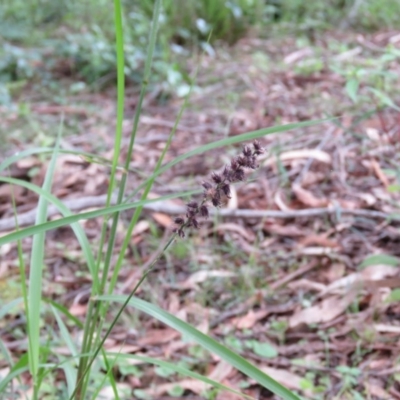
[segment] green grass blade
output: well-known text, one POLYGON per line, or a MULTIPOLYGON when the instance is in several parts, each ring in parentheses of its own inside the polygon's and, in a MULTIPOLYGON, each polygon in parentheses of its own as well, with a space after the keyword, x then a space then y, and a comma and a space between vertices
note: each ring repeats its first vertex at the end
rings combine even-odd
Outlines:
MULTIPOLYGON (((155 48, 161 5, 161 0, 156 0, 154 5, 152 22, 149 37, 149 42, 144 69, 144 75, 140 93, 134 116, 133 126, 127 151, 125 163, 125 169, 128 170, 131 161, 142 108, 144 98, 151 75, 152 58, 155 48)), ((111 231, 111 239, 108 245, 101 289, 105 289, 106 280, 108 276, 109 265, 111 261, 112 254, 119 215, 115 214, 113 219, 113 223, 111 231)), ((126 237, 122 248, 120 252, 120 256, 112 276, 109 292, 111 293, 121 266, 121 254, 123 257, 125 253, 126 237)), ((141 212, 141 207, 138 207, 135 211, 128 228, 127 236, 130 236, 138 219, 141 212)), ((127 179, 127 173, 122 176, 117 203, 122 203, 127 179)), ((153 181, 149 180, 141 199, 145 201, 149 192, 153 181)), ((157 165, 156 170, 160 166, 167 147, 169 146, 171 140, 168 140, 163 153, 157 165)), ((116 26, 117 38, 118 39, 118 26, 116 26)), ((173 132, 169 138, 172 139, 173 132)), ((102 313, 104 317, 105 310, 102 313)), ((116 0, 116 4, 120 2, 116 0)), ((121 130, 122 128, 122 120, 121 122, 121 130)))
POLYGON ((210 150, 223 147, 227 147, 234 144, 255 140, 267 135, 278 133, 282 133, 291 130, 317 125, 332 119, 332 118, 329 119, 315 120, 289 124, 267 128, 265 128, 226 138, 206 144, 207 145, 200 146, 182 155, 177 157, 159 170, 155 175, 155 177, 169 169, 173 166, 188 158, 195 156, 210 150))
POLYGON ((45 147, 40 147, 42 148, 35 148, 29 149, 19 152, 14 155, 10 157, 9 157, 0 163, 0 172, 4 170, 15 162, 20 160, 31 155, 42 154, 51 153, 55 150, 54 149, 45 147))
POLYGON ((107 201, 106 205, 109 205, 113 191, 115 187, 115 179, 120 153, 122 137, 122 128, 124 112, 125 73, 124 68, 125 68, 124 51, 124 44, 122 20, 122 9, 120 0, 114 0, 114 20, 116 35, 117 72, 117 113, 116 130, 114 140, 114 147, 111 171, 110 176, 110 181, 107 196, 107 201))
POLYGON ((13 379, 18 377, 25 372, 29 370, 29 366, 27 364, 25 367, 19 368, 15 368, 15 365, 14 367, 7 376, 3 378, 0 382, 0 394, 5 391, 5 390, 7 386, 13 379))
MULTIPOLYGON (((58 326, 60 330, 60 333, 72 356, 75 358, 79 355, 79 353, 75 345, 74 341, 70 335, 68 330, 61 318, 57 309, 53 306, 51 306, 52 311, 56 319, 58 326)), ((75 361, 72 360, 62 365, 66 378, 66 380, 68 393, 70 396, 73 392, 75 387, 76 377, 77 373, 74 365, 75 361)))
POLYGON ((107 372, 102 380, 102 381, 98 386, 97 390, 93 393, 92 398, 94 400, 96 400, 100 398, 99 393, 100 395, 101 390, 104 386, 105 383, 107 379, 109 380, 113 390, 115 400, 119 400, 120 399, 117 387, 117 384, 114 377, 113 373, 113 369, 115 364, 116 358, 113 359, 111 364, 110 365, 109 358, 109 357, 106 352, 102 348, 102 353, 103 359, 105 363, 105 367, 107 372))
MULTIPOLYGON (((53 153, 54 149, 47 147, 40 147, 38 148, 33 148, 22 151, 15 154, 7 158, 0 163, 0 172, 4 170, 11 165, 16 162, 27 157, 32 155, 45 154, 49 154, 53 153)), ((59 149, 59 153, 66 154, 70 154, 80 156, 90 162, 108 166, 110 165, 110 161, 107 159, 98 155, 81 151, 71 150, 59 149)), ((119 165, 117 168, 122 169, 119 165)))
POLYGON ((76 369, 73 364, 71 360, 70 362, 64 363, 61 368, 64 372, 66 380, 67 392, 69 397, 71 395, 73 391, 75 386, 76 378, 77 372, 76 374, 76 369))
POLYGON ((68 330, 63 321, 58 311, 55 307, 51 305, 51 308, 57 322, 58 326, 60 330, 60 334, 72 355, 75 357, 78 355, 78 351, 75 345, 74 341, 70 335, 68 330))
MULTIPOLYGON (((114 0, 114 23, 116 38, 117 68, 117 117, 112 164, 107 194, 106 207, 110 205, 112 195, 116 185, 116 173, 120 154, 123 129, 125 78, 124 44, 121 0, 114 0)), ((90 352, 96 326, 98 326, 98 332, 100 332, 102 323, 98 318, 99 310, 89 307, 86 317, 83 339, 81 349, 83 353, 90 352)), ((92 294, 103 293, 108 274, 113 250, 115 242, 119 213, 117 212, 114 216, 107 246, 106 258, 103 264, 102 276, 98 288, 92 288, 92 294)), ((86 369, 87 357, 82 357, 79 362, 77 378, 76 396, 77 400, 85 398, 90 374, 82 375, 86 369)), ((94 271, 95 275, 99 275, 100 270, 103 259, 103 247, 105 242, 107 230, 107 217, 103 221, 98 249, 98 253, 94 271)), ((121 203, 124 191, 122 182, 119 191, 117 204, 121 203)), ((118 393, 113 382, 111 382, 114 393, 114 397, 118 398, 118 393)), ((122 180, 124 183, 127 171, 123 176, 122 180)))
POLYGON ((233 389, 214 380, 171 362, 160 360, 150 357, 140 356, 132 354, 112 353, 106 353, 109 357, 113 356, 119 359, 130 359, 140 361, 144 362, 143 363, 155 365, 162 367, 167 368, 181 375, 190 377, 203 382, 207 385, 209 385, 221 390, 227 391, 251 400, 254 400, 254 398, 233 389))
MULTIPOLYGON (((181 320, 169 313, 152 304, 134 297, 129 301, 129 305, 151 316, 182 333, 184 335, 191 338, 197 343, 230 364, 249 377, 255 380, 261 385, 286 400, 300 400, 297 396, 250 363, 245 359, 239 355, 233 352, 210 337, 202 333, 192 326, 181 320)), ((98 297, 98 300, 122 303, 126 302, 127 296, 117 295, 107 295, 98 297)))
MULTIPOLYGON (((42 285, 43 270, 44 258, 45 232, 39 232, 33 237, 29 276, 27 322, 29 341, 29 366, 34 382, 34 397, 36 397, 39 389, 38 375, 39 369, 40 347, 40 321, 41 307, 42 285)), ((61 128, 54 151, 46 173, 42 189, 46 192, 50 193, 56 164, 61 133, 61 128)), ((43 224, 47 219, 47 210, 48 202, 45 196, 40 195, 38 202, 36 224, 43 224)))
MULTIPOLYGON (((63 216, 65 217, 74 215, 59 199, 50 193, 35 185, 25 181, 13 178, 0 177, 0 181, 2 181, 16 185, 24 187, 36 193, 40 196, 46 199, 46 201, 51 203, 55 205, 63 216)), ((88 266, 90 272, 91 272, 93 281, 95 285, 98 285, 98 276, 94 273, 95 263, 94 258, 91 249, 90 244, 84 231, 82 227, 77 223, 72 223, 71 226, 80 244, 88 266)), ((20 230, 17 232, 21 232, 24 230, 20 230)))
POLYGON ((49 304, 60 312, 62 313, 70 320, 79 328, 81 329, 83 328, 83 324, 82 323, 78 318, 71 314, 67 308, 63 306, 49 298, 43 297, 42 300, 43 301, 49 304))
POLYGON ((2 339, 0 337, 0 354, 4 354, 3 355, 2 359, 10 366, 11 369, 14 365, 14 362, 12 358, 11 354, 5 345, 2 339))
MULTIPOLYGON (((334 119, 336 118, 329 118, 327 119, 307 121, 261 129, 226 138, 203 145, 196 148, 177 157, 173 160, 166 164, 156 171, 154 171, 152 175, 138 187, 134 193, 145 187, 149 182, 179 163, 189 158, 203 153, 217 148, 226 147, 235 144, 261 138, 264 136, 278 133, 282 133, 287 131, 306 127, 320 124, 334 119)), ((128 201, 130 197, 128 197, 126 201, 128 201)))
MULTIPOLYGON (((28 227, 1 237, 0 238, 0 246, 21 239, 31 236, 39 232, 44 232, 53 229, 72 224, 81 220, 93 218, 131 209, 148 204, 171 199, 190 196, 201 192, 201 190, 191 190, 193 191, 178 192, 178 193, 162 196, 155 199, 151 199, 129 203, 120 204, 88 212, 73 215, 44 223, 34 226, 28 227)), ((0 177, 0 181, 9 182, 14 182, 17 180, 10 178, 0 177)), ((34 191, 38 193, 42 193, 37 186, 34 191)), ((21 186, 26 186, 27 182, 21 183, 21 186)), ((47 198, 52 198, 47 192, 47 198)))

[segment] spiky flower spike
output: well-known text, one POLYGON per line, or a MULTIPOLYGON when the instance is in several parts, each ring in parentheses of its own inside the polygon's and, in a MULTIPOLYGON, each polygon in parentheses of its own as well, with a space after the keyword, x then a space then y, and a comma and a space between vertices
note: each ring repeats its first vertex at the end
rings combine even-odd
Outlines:
POLYGON ((245 177, 244 168, 256 169, 258 167, 256 160, 257 156, 265 152, 259 142, 255 140, 252 147, 245 145, 241 155, 231 160, 230 165, 225 167, 222 173, 213 172, 211 176, 212 183, 205 181, 202 185, 204 189, 202 202, 190 201, 187 205, 187 209, 185 218, 181 217, 177 217, 174 221, 177 226, 173 229, 181 238, 185 237, 185 228, 191 227, 198 228, 199 226, 198 217, 206 218, 209 216, 208 205, 210 201, 214 207, 220 207, 224 197, 231 199, 230 183, 243 181, 245 177))

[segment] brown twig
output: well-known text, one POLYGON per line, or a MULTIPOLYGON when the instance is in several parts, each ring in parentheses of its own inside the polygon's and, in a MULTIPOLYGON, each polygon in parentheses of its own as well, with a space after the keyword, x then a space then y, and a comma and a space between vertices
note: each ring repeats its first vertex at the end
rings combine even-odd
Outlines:
MULTIPOLYGON (((400 215, 393 215, 379 211, 364 209, 345 209, 338 207, 328 207, 324 208, 319 208, 284 211, 276 210, 229 209, 210 210, 210 215, 217 214, 224 217, 239 218, 272 218, 283 219, 302 218, 317 217, 339 213, 345 215, 387 220, 400 222, 400 215)), ((106 195, 105 195, 66 200, 63 202, 66 207, 75 212, 90 208, 103 207, 106 201, 106 195)), ((163 201, 158 203, 145 204, 144 209, 152 212, 158 212, 175 215, 186 213, 186 207, 177 205, 167 201, 163 201)), ((19 226, 26 226, 34 224, 37 211, 36 208, 25 213, 18 215, 18 220, 19 226)), ((0 232, 9 231, 15 229, 15 217, 0 219, 0 232)), ((49 218, 59 214, 58 210, 55 206, 51 205, 48 211, 49 218)), ((113 197, 111 203, 115 205, 116 197, 113 197)))

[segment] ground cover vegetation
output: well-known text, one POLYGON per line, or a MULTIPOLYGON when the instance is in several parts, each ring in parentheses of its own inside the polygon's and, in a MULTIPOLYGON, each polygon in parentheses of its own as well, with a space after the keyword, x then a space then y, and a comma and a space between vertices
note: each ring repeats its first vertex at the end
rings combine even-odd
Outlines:
POLYGON ((0 398, 67 399, 242 399, 400 399, 399 365, 399 246, 399 79, 400 33, 396 27, 400 5, 394 0, 302 2, 293 0, 181 1, 87 1, 5 1, 0 4, 0 246, 0 398))

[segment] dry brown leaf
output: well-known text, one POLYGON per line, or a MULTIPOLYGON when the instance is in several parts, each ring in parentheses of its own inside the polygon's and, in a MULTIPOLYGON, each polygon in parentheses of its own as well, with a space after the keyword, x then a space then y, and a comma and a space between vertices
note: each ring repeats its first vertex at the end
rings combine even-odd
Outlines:
POLYGON ((197 288, 197 284, 205 281, 210 278, 228 278, 236 276, 237 274, 233 272, 220 270, 201 270, 191 275, 187 280, 180 284, 181 287, 187 289, 193 288, 197 288))
POLYGON ((392 396, 387 393, 382 387, 378 386, 378 384, 374 384, 367 381, 364 381, 364 385, 369 395, 379 399, 380 400, 392 400, 392 396))
POLYGON ((244 398, 244 396, 234 393, 230 392, 226 392, 220 391, 217 395, 216 400, 243 400, 244 398))
POLYGON ((374 327, 377 332, 395 333, 399 334, 400 332, 400 326, 391 325, 385 324, 374 324, 374 327))
POLYGON ((209 322, 208 318, 203 318, 199 324, 196 327, 197 330, 205 334, 208 334, 209 332, 209 322))
POLYGON ((250 310, 247 314, 241 317, 235 318, 232 320, 232 324, 237 327, 235 328, 242 329, 248 329, 252 328, 255 324, 255 323, 264 318, 271 313, 267 310, 258 310, 256 311, 250 310))
POLYGON ((289 211, 291 210, 284 202, 281 196, 281 194, 279 190, 275 193, 274 197, 274 201, 277 207, 282 211, 289 211))
POLYGON ((104 167, 97 164, 91 164, 83 173, 87 176, 84 191, 87 194, 93 194, 97 193, 97 188, 107 185, 108 178, 104 171, 104 167))
POLYGON ((392 267, 387 265, 372 265, 363 269, 362 271, 350 274, 342 278, 341 278, 327 286, 326 291, 322 295, 333 292, 343 289, 354 287, 354 285, 361 286, 367 282, 375 281, 379 281, 385 278, 393 276, 397 274, 397 268, 392 267))
POLYGON ((87 304, 83 304, 75 303, 74 304, 73 303, 69 309, 69 312, 74 316, 81 316, 86 315, 87 309, 87 304))
POLYGON ((181 333, 172 329, 166 328, 164 329, 155 329, 146 331, 146 336, 137 340, 137 343, 141 346, 146 346, 158 344, 167 343, 179 337, 181 333))
POLYGON ((310 234, 305 237, 306 238, 300 239, 299 244, 304 245, 302 246, 315 245, 319 245, 324 247, 337 248, 339 244, 335 241, 331 240, 326 237, 326 234, 319 235, 315 234, 310 234))
POLYGON ((303 187, 305 187, 310 186, 319 182, 325 179, 326 175, 324 173, 320 172, 316 172, 308 171, 303 178, 301 182, 303 187))
POLYGON ((301 390, 302 388, 301 383, 303 378, 287 370, 282 369, 278 369, 270 367, 261 366, 260 369, 272 378, 288 388, 292 390, 301 390))
POLYGON ((136 236, 141 234, 148 230, 150 226, 149 222, 146 220, 140 220, 135 226, 132 233, 132 236, 136 236))
POLYGON ((41 164, 41 162, 35 157, 24 157, 24 158, 17 161, 16 164, 18 168, 23 169, 28 169, 32 168, 41 164))
POLYGON ((363 51, 362 47, 359 46, 354 48, 343 52, 335 57, 335 59, 339 61, 343 61, 351 59, 358 55, 363 51))
POLYGON ((341 278, 342 278, 345 273, 346 269, 345 265, 340 263, 332 263, 328 268, 327 270, 323 272, 324 277, 326 278, 329 283, 333 282, 341 278))
POLYGON ((4 287, 8 286, 6 278, 8 277, 10 268, 10 263, 8 262, 1 262, 0 260, 0 287, 3 285, 3 282, 1 282, 3 279, 4 281, 4 287))
POLYGON ((382 370, 390 367, 393 365, 392 360, 389 359, 391 358, 387 358, 381 359, 383 358, 379 359, 371 359, 366 361, 366 365, 369 370, 382 370))
POLYGON ((356 295, 355 290, 348 293, 343 298, 338 296, 333 296, 325 299, 318 304, 306 309, 301 310, 293 315, 289 320, 289 325, 291 328, 295 328, 303 324, 309 325, 324 322, 329 322, 343 313, 354 299, 356 295))
POLYGON ((355 196, 360 198, 365 202, 367 206, 371 206, 375 204, 377 200, 371 193, 356 193, 355 196))
POLYGON ((233 231, 238 233, 243 237, 250 242, 254 242, 255 239, 255 235, 251 230, 247 229, 240 225, 235 223, 221 223, 223 224, 219 224, 214 228, 219 232, 226 230, 233 231))
POLYGON ((329 247, 306 247, 298 250, 299 253, 305 255, 313 255, 318 256, 323 255, 327 255, 335 253, 334 249, 333 249, 329 247))
POLYGON ((383 172, 378 162, 374 159, 371 160, 371 165, 377 177, 385 187, 386 188, 390 185, 388 178, 383 172))
POLYGON ((309 56, 313 55, 314 53, 313 49, 309 47, 306 47, 299 50, 297 50, 289 54, 284 57, 284 63, 288 65, 296 63, 302 59, 309 56))
POLYGON ((370 140, 371 139, 372 141, 379 142, 377 143, 381 142, 381 138, 378 129, 372 128, 366 128, 366 133, 370 140))
POLYGON ((302 289, 319 292, 326 290, 326 285, 306 279, 300 279, 295 281, 288 284, 288 288, 295 290, 302 289))
POLYGON ((386 277, 390 277, 396 275, 398 272, 398 268, 391 266, 387 265, 383 265, 375 264, 377 265, 372 265, 365 268, 359 273, 361 277, 362 280, 378 280, 382 279, 386 277))
POLYGON ((208 375, 208 378, 220 382, 224 381, 232 372, 234 369, 230 364, 225 361, 221 360, 213 369, 208 375))
POLYGON ((206 307, 194 302, 189 302, 185 307, 186 312, 190 314, 197 315, 208 315, 209 313, 212 309, 211 307, 206 307))
POLYGON ((199 380, 191 379, 182 380, 170 383, 162 384, 158 384, 151 388, 144 390, 148 395, 152 396, 157 399, 164 394, 169 392, 178 386, 186 390, 190 390, 190 391, 199 395, 206 390, 210 386, 199 380))
POLYGON ((371 190, 373 194, 376 198, 385 202, 387 202, 391 200, 393 194, 390 193, 385 189, 381 187, 375 187, 371 189, 371 190))
POLYGON ((67 187, 68 188, 72 186, 73 186, 79 182, 81 182, 85 181, 85 175, 81 172, 83 171, 77 171, 67 175, 69 176, 65 178, 62 183, 63 183, 63 187, 67 187))
POLYGON ((3 202, 9 201, 14 197, 17 203, 19 202, 24 192, 24 187, 15 185, 7 184, 2 184, 4 185, 0 185, 0 201, 5 201, 3 202))
POLYGON ((300 229, 298 226, 294 225, 280 225, 271 223, 267 221, 266 220, 264 227, 265 231, 275 234, 279 235, 284 236, 294 237, 303 236, 308 233, 303 229, 300 229))
MULTIPOLYGON (((174 341, 163 346, 163 353, 166 358, 170 358, 171 356, 176 354, 176 353, 181 351, 189 346, 190 345, 186 342, 182 341, 174 341)), ((179 319, 182 319, 178 315, 179 319)))
MULTIPOLYGON (((198 380, 190 379, 185 379, 177 382, 158 385, 153 388, 147 389, 145 392, 157 398, 168 392, 174 388, 174 387, 179 386, 186 390, 190 390, 190 391, 199 395, 209 388, 210 386, 198 380)), ((208 376, 209 378, 220 382, 227 378, 231 373, 233 369, 229 364, 224 361, 220 361, 216 367, 212 371, 208 376)))
POLYGON ((316 197, 309 191, 303 188, 298 184, 292 184, 292 189, 298 200, 304 204, 312 208, 325 207, 328 203, 327 199, 320 199, 316 197))
POLYGON ((180 307, 180 298, 177 293, 172 292, 172 293, 169 294, 168 299, 168 310, 171 314, 175 314, 179 311, 180 307))
POLYGON ((269 166, 277 164, 278 159, 282 161, 286 161, 296 159, 307 159, 311 158, 326 164, 331 164, 332 160, 330 155, 322 150, 314 149, 300 149, 302 150, 297 150, 285 152, 280 154, 279 157, 275 156, 275 155, 266 159, 263 164, 265 166, 269 166))
MULTIPOLYGON (((273 238, 268 238, 263 241, 259 244, 259 248, 264 249, 265 249, 271 246, 277 242, 277 238, 271 237, 273 238)), ((0 236, 1 238, 1 233, 0 236)))
POLYGON ((165 228, 169 228, 173 223, 173 222, 172 218, 168 215, 163 213, 158 213, 154 212, 156 213, 152 213, 152 216, 156 222, 165 228))
POLYGON ((275 290, 291 281, 292 281, 309 272, 313 269, 317 267, 319 263, 315 261, 312 261, 296 269, 295 271, 284 274, 281 278, 277 279, 273 282, 271 283, 270 288, 273 290, 275 290))

